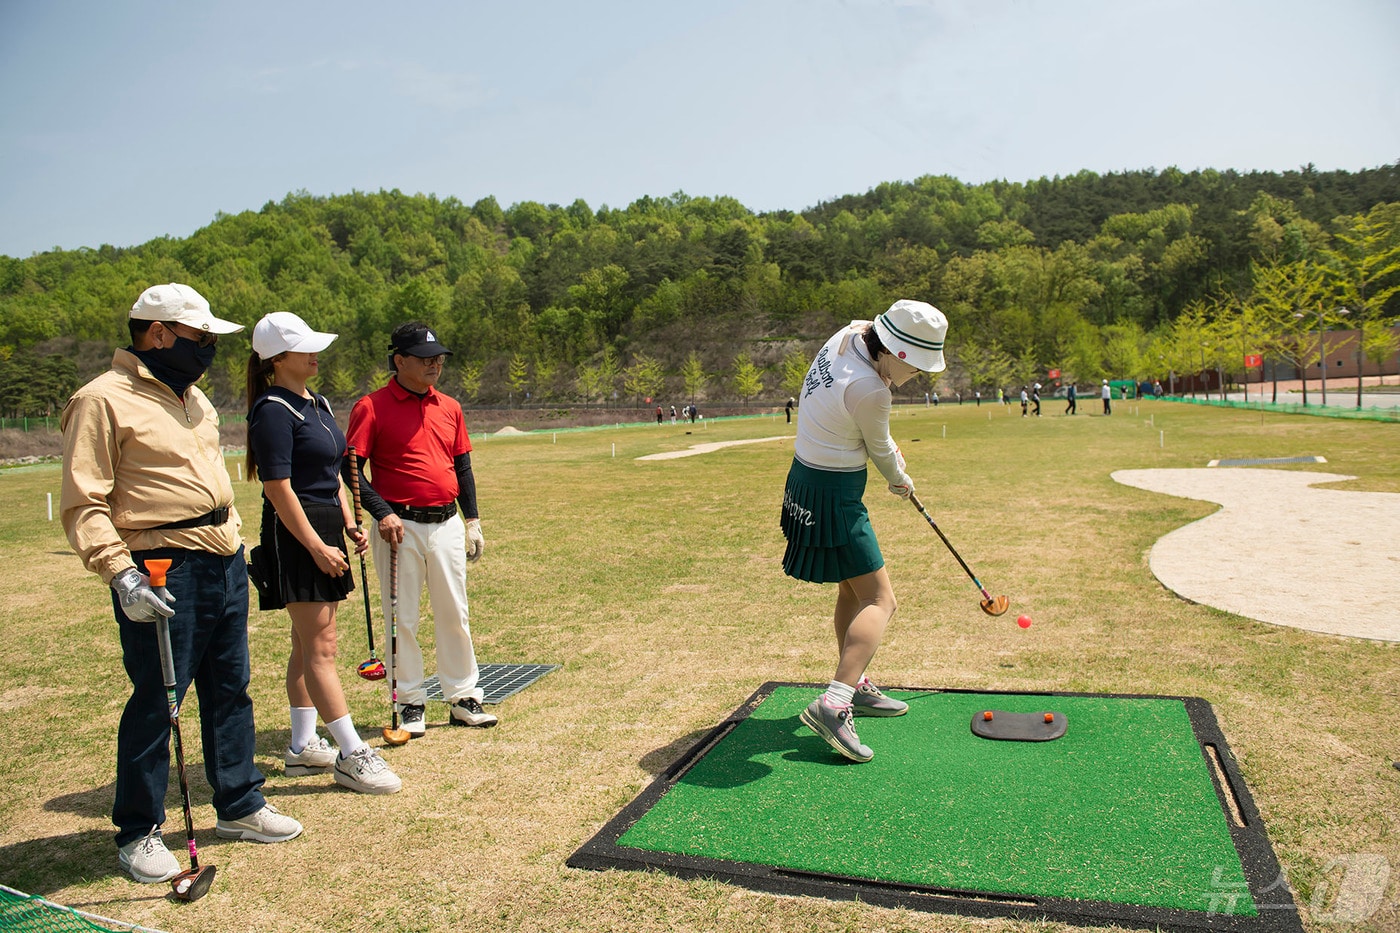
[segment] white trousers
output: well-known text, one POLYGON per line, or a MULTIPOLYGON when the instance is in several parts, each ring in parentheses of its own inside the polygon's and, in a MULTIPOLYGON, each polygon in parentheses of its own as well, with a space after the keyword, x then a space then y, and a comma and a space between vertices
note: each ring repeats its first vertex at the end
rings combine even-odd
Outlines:
MULTIPOLYGON (((482 701, 484 693, 478 685, 479 671, 470 631, 466 578, 466 530, 460 514, 442 523, 425 523, 403 520, 404 540, 398 547, 395 673, 400 704, 425 704, 423 655, 417 637, 420 620, 421 591, 426 582, 434 619, 437 674, 444 699, 449 703, 469 697, 482 701)), ((391 614, 391 546, 378 535, 372 534, 373 557, 380 580, 386 630, 391 614)))

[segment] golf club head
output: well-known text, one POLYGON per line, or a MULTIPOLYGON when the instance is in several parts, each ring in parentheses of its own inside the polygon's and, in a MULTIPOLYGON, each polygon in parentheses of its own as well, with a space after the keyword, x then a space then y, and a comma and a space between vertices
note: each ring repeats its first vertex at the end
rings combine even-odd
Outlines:
POLYGON ((171 879, 172 894, 178 899, 186 901, 196 901, 206 894, 211 886, 216 874, 216 867, 212 865, 205 865, 183 871, 171 879))
POLYGON ((411 737, 409 731, 387 727, 382 730, 382 735, 384 740, 388 745, 395 746, 401 746, 408 743, 411 737))
POLYGON ((1007 612, 1009 608, 1009 599, 1004 595, 999 595, 994 597, 989 597, 981 601, 980 604, 982 611, 990 616, 1000 616, 1007 612))
POLYGON ((361 663, 358 667, 357 672, 360 677, 364 679, 373 681, 382 680, 386 677, 386 670, 383 662, 377 658, 372 658, 361 663))

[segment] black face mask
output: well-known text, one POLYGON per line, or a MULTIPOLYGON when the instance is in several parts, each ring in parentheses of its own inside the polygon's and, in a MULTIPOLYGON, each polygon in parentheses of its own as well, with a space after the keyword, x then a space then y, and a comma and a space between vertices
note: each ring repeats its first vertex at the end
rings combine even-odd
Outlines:
POLYGON ((154 348, 136 352, 157 379, 168 385, 178 395, 182 396, 187 388, 201 377, 211 366, 216 356, 217 344, 201 348, 196 341, 177 336, 173 345, 167 348, 154 348))

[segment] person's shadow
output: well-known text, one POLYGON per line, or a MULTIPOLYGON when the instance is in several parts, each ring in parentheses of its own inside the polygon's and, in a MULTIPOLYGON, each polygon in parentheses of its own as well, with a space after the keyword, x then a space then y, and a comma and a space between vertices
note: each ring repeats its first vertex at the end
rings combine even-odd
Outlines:
POLYGON ((713 729, 693 732, 646 755, 640 761, 641 767, 671 783, 683 783, 718 789, 732 788, 765 779, 774 769, 754 756, 779 753, 786 761, 828 763, 836 766, 856 764, 832 751, 825 741, 808 730, 796 716, 783 719, 762 719, 750 717, 742 721, 743 731, 739 738, 732 735, 741 723, 730 719, 713 729), (715 751, 722 742, 724 747, 715 751))

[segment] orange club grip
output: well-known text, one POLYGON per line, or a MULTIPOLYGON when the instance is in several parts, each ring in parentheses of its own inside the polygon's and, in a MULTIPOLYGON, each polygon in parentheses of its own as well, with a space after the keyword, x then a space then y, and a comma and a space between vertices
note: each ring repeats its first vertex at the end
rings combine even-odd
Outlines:
POLYGON ((151 586, 166 586, 166 576, 172 563, 172 559, 148 559, 145 563, 151 586))

